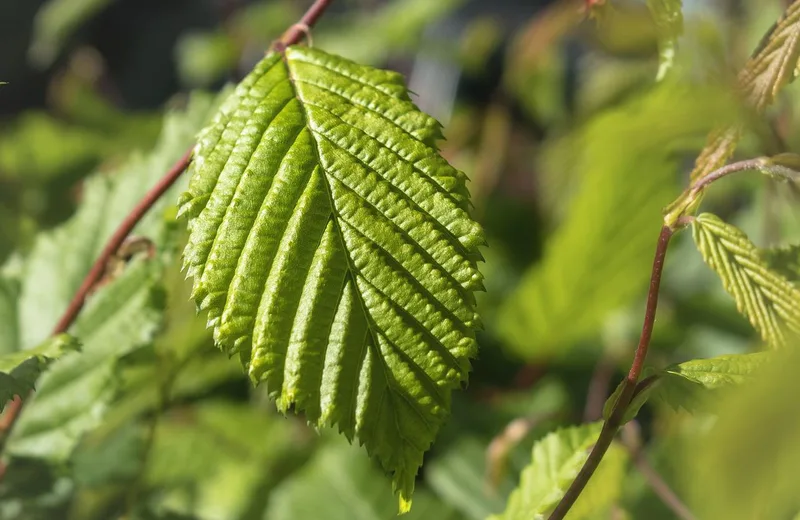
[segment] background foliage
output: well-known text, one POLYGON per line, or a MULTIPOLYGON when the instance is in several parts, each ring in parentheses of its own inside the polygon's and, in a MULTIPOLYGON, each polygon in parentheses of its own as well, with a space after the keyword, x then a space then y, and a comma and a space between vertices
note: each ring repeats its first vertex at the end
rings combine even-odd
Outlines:
MULTIPOLYGON (((0 112, 0 380, 1 386, 22 394, 36 381, 36 393, 4 446, 6 473, 0 485, 0 518, 385 519, 397 514, 389 477, 360 450, 329 429, 315 430, 299 415, 280 416, 263 387, 252 388, 238 363, 217 350, 189 298, 190 288, 178 268, 186 235, 175 221, 175 204, 189 179, 183 179, 133 232, 147 241, 131 244, 111 267, 72 330, 81 342, 47 336, 108 236, 147 189, 180 157, 219 106, 227 84, 241 79, 308 4, 290 0, 218 0, 158 2, 127 0, 5 0, 0 7, 0 112)), ((484 327, 468 388, 453 394, 452 410, 417 478, 412 518, 513 519, 546 513, 557 502, 596 437, 603 402, 627 369, 639 331, 647 279, 663 207, 679 194, 710 131, 734 126, 741 138, 735 158, 800 150, 800 91, 790 84, 793 54, 757 78, 739 78, 764 116, 756 125, 730 89, 736 73, 785 7, 780 0, 701 2, 684 0, 682 19, 674 14, 677 1, 609 1, 583 21, 575 1, 339 0, 312 33, 314 47, 406 75, 414 102, 444 123, 443 156, 469 176, 475 216, 486 232, 485 291, 477 300, 484 327)), ((796 476, 800 457, 794 408, 796 355, 769 361, 760 352, 779 335, 769 305, 784 302, 787 325, 795 327, 800 225, 796 185, 745 173, 716 183, 702 207, 747 232, 746 239, 705 214, 691 232, 679 233, 669 253, 649 364, 655 383, 636 421, 613 447, 569 519, 675 519, 648 483, 637 462, 643 456, 699 518, 792 518, 800 512, 796 476), (762 260, 781 274, 763 290, 751 284, 765 276, 758 266, 721 280, 703 262, 731 257, 762 260)), ((750 63, 767 63, 797 33, 797 8, 750 63)))

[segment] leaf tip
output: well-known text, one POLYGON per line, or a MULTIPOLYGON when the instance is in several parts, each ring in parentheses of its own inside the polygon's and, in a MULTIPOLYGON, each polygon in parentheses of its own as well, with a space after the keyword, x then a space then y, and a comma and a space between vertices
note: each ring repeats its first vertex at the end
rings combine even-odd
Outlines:
POLYGON ((399 499, 399 508, 398 515, 402 515, 407 513, 410 511, 412 504, 412 500, 410 497, 406 497, 404 492, 401 492, 399 499))

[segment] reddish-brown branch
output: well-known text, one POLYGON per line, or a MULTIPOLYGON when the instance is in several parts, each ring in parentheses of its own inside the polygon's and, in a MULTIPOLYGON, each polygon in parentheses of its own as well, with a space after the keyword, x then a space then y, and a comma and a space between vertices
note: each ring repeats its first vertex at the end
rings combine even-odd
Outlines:
POLYGON ((135 226, 160 198, 176 181, 189 165, 192 153, 190 148, 172 167, 129 213, 108 241, 55 327, 53 331, 53 335, 66 332, 73 322, 82 308, 89 293, 102 278, 107 264, 123 243, 135 226))
POLYGON ((583 466, 563 497, 551 514, 548 520, 562 520, 578 498, 599 465, 623 422, 625 412, 634 394, 643 367, 653 330, 664 263, 668 246, 674 230, 668 226, 662 226, 656 249, 647 299, 643 326, 641 335, 630 371, 623 383, 622 389, 609 417, 604 423, 597 441, 583 466))
POLYGON ((303 16, 299 22, 293 25, 284 33, 280 39, 273 44, 273 49, 278 52, 282 52, 286 47, 296 44, 305 36, 307 36, 310 30, 315 24, 332 2, 332 0, 316 0, 303 16))
POLYGON ((640 338, 627 379, 635 386, 641 374, 652 335, 658 302, 659 290, 667 248, 674 231, 670 226, 663 226, 659 235, 651 276, 649 289, 647 297, 643 326, 640 338))

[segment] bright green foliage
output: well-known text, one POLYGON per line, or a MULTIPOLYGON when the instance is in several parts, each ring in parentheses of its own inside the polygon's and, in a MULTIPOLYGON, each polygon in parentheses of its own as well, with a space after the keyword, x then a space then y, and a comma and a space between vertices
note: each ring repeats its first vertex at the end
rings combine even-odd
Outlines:
POLYGON ((11 353, 0 356, 0 411, 1 413, 6 403, 16 396, 23 398, 27 396, 28 392, 32 391, 38 377, 51 362, 61 357, 68 352, 79 350, 80 344, 76 339, 66 334, 62 334, 48 339, 38 347, 24 351, 11 353))
POLYGON ((49 0, 39 10, 36 17, 34 27, 34 33, 29 53, 30 58, 38 65, 42 67, 49 65, 57 56, 65 42, 84 21, 101 10, 114 0, 49 0))
MULTIPOLYGON (((120 274, 108 275, 91 296, 70 331, 82 344, 82 355, 66 357, 53 365, 37 383, 37 395, 21 416, 8 443, 7 451, 13 454, 65 460, 84 432, 99 424, 116 392, 115 372, 118 358, 149 344, 162 324, 164 299, 160 283, 165 267, 177 257, 176 227, 173 216, 164 214, 168 201, 162 201, 137 226, 133 234, 151 239, 156 251, 152 258, 140 253, 120 274)), ((99 173, 85 182, 82 206, 71 219, 54 231, 40 235, 29 256, 12 264, 9 269, 18 263, 14 292, 18 297, 0 317, 7 318, 0 326, 8 336, 17 338, 10 350, 28 349, 46 339, 110 235, 123 218, 171 164, 190 146, 196 132, 207 120, 215 105, 210 98, 195 97, 186 114, 171 114, 166 119, 160 144, 149 157, 136 157, 110 177, 99 173)))
MULTIPOLYGON (((109 154, 127 152, 141 143, 149 140, 152 118, 144 117, 136 121, 127 120, 125 128, 93 128, 68 124, 45 113, 39 112, 27 112, 18 118, 0 137, 0 169, 6 179, 13 179, 28 185, 51 180, 60 175, 71 176, 91 168, 109 154)), ((124 118, 117 112, 116 117, 124 118)))
MULTIPOLYGON (((383 520, 396 517, 395 509, 384 498, 389 492, 389 488, 379 469, 358 453, 356 449, 341 442, 329 442, 318 450, 311 461, 298 472, 275 489, 264 517, 273 520, 315 519, 338 520, 383 520)), ((435 520, 455 520, 460 518, 452 508, 439 502, 427 492, 421 490, 414 495, 414 508, 402 519, 435 520)))
POLYGON ((647 0, 648 7, 654 19, 659 35, 659 46, 660 64, 657 79, 659 80, 664 78, 667 72, 673 66, 677 44, 677 40, 683 30, 682 0, 647 0))
POLYGON ((724 355, 709 359, 698 359, 670 366, 659 372, 659 380, 653 384, 654 396, 675 409, 681 408, 691 411, 707 409, 707 404, 713 402, 721 390, 729 389, 752 381, 756 371, 770 359, 770 353, 755 353, 739 355, 724 355))
POLYGON ((216 341, 228 354, 239 354, 253 382, 264 381, 282 411, 296 405, 315 425, 335 424, 350 439, 357 437, 394 477, 403 510, 408 509, 417 471, 450 406, 450 392, 465 382, 476 347, 474 331, 479 325, 473 293, 483 286, 476 264, 484 241, 480 227, 469 218, 465 178, 437 153, 440 124, 414 107, 399 74, 368 68, 309 48, 291 47, 282 54, 269 54, 240 85, 213 122, 199 137, 189 190, 180 198, 181 213, 189 217, 190 239, 185 251, 185 269, 194 279, 193 298, 207 314, 216 341))
MULTIPOLYGON (((655 378, 647 378, 640 381, 634 394, 623 415, 622 424, 627 423, 635 418, 642 407, 646 403, 653 391, 661 381, 655 378)), ((612 395, 607 398, 603 408, 603 418, 607 420, 609 419, 620 395, 626 384, 626 380, 623 380, 616 388, 612 395)))
POLYGON ((489 489, 486 472, 487 446, 474 437, 461 439, 425 466, 425 479, 427 484, 448 503, 453 504, 469 519, 483 520, 492 513, 501 512, 504 508, 504 501, 502 497, 502 490, 489 489))
POLYGON ((760 251, 770 269, 780 274, 792 282, 796 284, 800 281, 800 245, 789 245, 791 246, 778 247, 760 251))
POLYGON ((680 377, 710 390, 739 385, 750 379, 753 375, 771 356, 768 352, 738 355, 725 355, 710 359, 693 360, 670 366, 664 369, 664 373, 680 377))
POLYGON ((296 426, 274 412, 270 413, 252 406, 221 400, 209 400, 192 407, 189 417, 179 412, 162 416, 157 425, 144 476, 146 485, 163 491, 157 502, 161 509, 194 518, 213 519, 244 518, 255 497, 270 491, 279 475, 294 464, 293 459, 300 459, 310 439, 298 439, 296 426))
POLYGON ((788 333, 800 333, 800 291, 785 278, 769 268, 757 249, 743 232, 712 214, 705 213, 698 216, 693 223, 693 235, 698 248, 707 264, 719 275, 727 292, 735 299, 738 310, 746 316, 768 344, 774 347, 786 346, 788 333))
MULTIPOLYGON (((490 520, 542 520, 556 505, 582 466, 599 435, 602 423, 596 422, 579 426, 558 430, 549 434, 534 445, 531 464, 522 471, 519 487, 510 496, 504 514, 492 516, 490 520)), ((622 478, 624 474, 624 453, 611 449, 601 463, 597 471, 601 479, 593 479, 567 518, 573 520, 596 518, 597 514, 607 508, 619 497, 622 478)))
POLYGON ((716 421, 687 440, 688 448, 683 450, 681 479, 685 482, 690 506, 699 518, 737 520, 792 518, 800 508, 800 481, 796 478, 800 452, 797 440, 800 436, 800 416, 797 412, 797 396, 800 391, 800 380, 797 376, 800 363, 796 350, 776 352, 755 374, 753 382, 731 391, 715 409, 716 421))
POLYGON ((601 114, 584 129, 571 145, 580 184, 565 213, 566 217, 548 243, 543 260, 527 272, 518 287, 500 309, 498 332, 516 353, 527 359, 550 355, 596 333, 610 313, 628 304, 646 289, 662 208, 673 194, 677 166, 673 154, 664 147, 664 143, 701 135, 710 129, 708 121, 731 115, 729 102, 715 90, 695 89, 690 95, 665 83, 657 89, 615 110, 601 114), (653 126, 652 121, 669 118, 670 124, 653 126))

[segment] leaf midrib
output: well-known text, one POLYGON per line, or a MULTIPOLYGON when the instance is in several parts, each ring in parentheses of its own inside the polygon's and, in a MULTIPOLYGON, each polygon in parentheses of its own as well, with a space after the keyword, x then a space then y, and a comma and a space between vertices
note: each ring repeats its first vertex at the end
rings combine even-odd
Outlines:
MULTIPOLYGON (((284 50, 281 54, 281 60, 286 68, 287 73, 294 97, 298 102, 302 112, 305 128, 312 137, 311 142, 315 158, 322 172, 323 183, 331 210, 332 222, 336 229, 338 238, 341 243, 343 254, 347 263, 347 272, 352 280, 354 293, 364 316, 366 327, 372 339, 370 347, 377 361, 379 362, 386 386, 386 390, 381 398, 377 413, 381 413, 383 406, 383 399, 386 393, 394 390, 387 375, 388 367, 380 349, 371 314, 369 313, 358 285, 357 275, 340 225, 336 216, 336 208, 328 178, 320 154, 316 135, 309 126, 310 117, 303 101, 300 96, 296 87, 294 74, 284 50)), ((396 431, 406 443, 413 446, 403 434, 398 422, 397 413, 392 413, 396 431)), ((362 368, 365 356, 359 361, 362 368)), ((359 384, 355 384, 356 394, 358 391, 359 384)), ((359 428, 354 422, 354 429, 359 428)))

